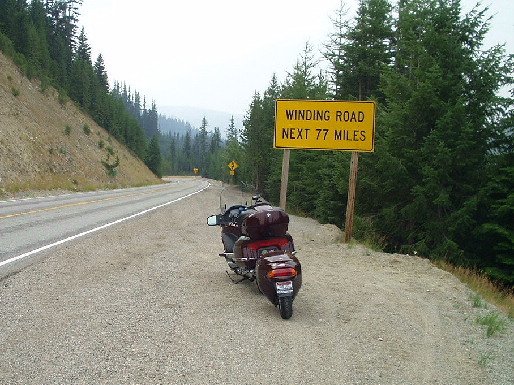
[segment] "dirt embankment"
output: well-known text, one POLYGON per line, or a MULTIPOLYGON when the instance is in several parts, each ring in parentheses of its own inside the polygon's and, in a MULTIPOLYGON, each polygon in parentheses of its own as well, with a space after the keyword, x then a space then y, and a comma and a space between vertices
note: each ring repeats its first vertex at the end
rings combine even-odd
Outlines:
POLYGON ((52 87, 42 91, 38 81, 30 81, 22 75, 16 66, 0 52, 0 195, 23 190, 54 189, 84 190, 100 188, 130 186, 157 183, 158 179, 152 174, 144 164, 100 127, 88 116, 83 113, 70 101, 60 103, 57 93, 52 87), (115 171, 115 177, 101 161, 114 166, 117 156, 120 164, 115 171))
MULTIPOLYGON (((42 261, 2 281, 0 285, 0 383, 11 384, 278 384, 372 384, 511 385, 514 377, 514 335, 511 321, 503 333, 489 337, 475 319, 494 310, 472 307, 472 293, 454 277, 418 257, 374 252, 363 247, 340 244, 338 228, 320 224, 313 220, 292 216, 290 228, 303 268, 303 286, 294 303, 294 315, 288 322, 281 319, 277 310, 258 291, 254 283, 233 284, 225 274, 225 262, 216 254, 222 250, 219 228, 206 227, 206 216, 218 212, 220 185, 214 182, 213 187, 195 196, 48 252, 42 261)), ((233 200, 241 199, 235 191, 233 200)))

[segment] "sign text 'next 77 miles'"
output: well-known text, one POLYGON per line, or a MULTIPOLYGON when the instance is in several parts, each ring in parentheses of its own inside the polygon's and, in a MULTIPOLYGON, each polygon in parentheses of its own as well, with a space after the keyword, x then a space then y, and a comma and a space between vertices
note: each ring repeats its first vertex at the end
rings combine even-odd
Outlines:
POLYGON ((302 100, 277 100, 276 107, 274 148, 297 149, 340 150, 363 152, 373 152, 374 148, 375 124, 375 103, 368 101, 364 102, 302 100))

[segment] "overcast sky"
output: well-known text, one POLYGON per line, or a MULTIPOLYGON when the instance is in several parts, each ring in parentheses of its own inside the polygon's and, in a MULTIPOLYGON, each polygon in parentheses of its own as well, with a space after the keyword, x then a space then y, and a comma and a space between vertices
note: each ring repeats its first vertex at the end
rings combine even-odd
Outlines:
MULTIPOLYGON (((124 81, 149 99, 155 99, 158 106, 190 106, 229 112, 233 114, 245 114, 255 91, 261 92, 266 89, 273 74, 276 73, 280 81, 284 80, 286 73, 291 70, 307 41, 311 44, 318 56, 323 44, 333 29, 330 19, 339 7, 340 0, 261 0, 257 1, 233 0, 84 0, 80 10, 80 23, 84 26, 95 59, 99 52, 103 55, 110 80, 124 81)), ((514 53, 514 0, 485 0, 482 4, 489 5, 494 18, 488 44, 507 43, 508 52, 514 53)), ((348 0, 344 2, 351 12, 355 12, 357 0, 348 0)), ((470 9, 476 0, 463 0, 463 9, 470 9)))

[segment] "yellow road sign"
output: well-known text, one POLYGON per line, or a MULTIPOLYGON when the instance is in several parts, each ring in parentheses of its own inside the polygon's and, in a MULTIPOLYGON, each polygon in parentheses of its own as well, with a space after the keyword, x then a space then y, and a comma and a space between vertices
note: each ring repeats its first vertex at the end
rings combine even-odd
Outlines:
POLYGON ((276 100, 276 110, 274 148, 297 149, 313 149, 322 150, 326 149, 356 151, 361 152, 373 152, 374 148, 376 106, 374 102, 368 101, 327 101, 305 100, 276 100))
POLYGON ((228 164, 228 168, 229 167, 231 171, 233 171, 239 167, 238 163, 234 160, 232 161, 228 164))

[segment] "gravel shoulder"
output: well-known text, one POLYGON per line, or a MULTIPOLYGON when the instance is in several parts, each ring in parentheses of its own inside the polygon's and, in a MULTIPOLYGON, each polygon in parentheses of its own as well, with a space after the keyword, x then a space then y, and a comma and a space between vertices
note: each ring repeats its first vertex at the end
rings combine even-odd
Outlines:
POLYGON ((206 227, 206 216, 218 212, 221 184, 213 182, 212 188, 194 196, 138 218, 51 250, 37 263, 16 274, 0 281, 0 384, 388 384, 512 384, 514 377, 514 333, 511 321, 506 320, 507 330, 488 338, 483 327, 476 323, 476 317, 495 311, 491 304, 485 309, 473 308, 471 291, 450 274, 417 257, 374 252, 362 247, 341 244, 339 231, 335 226, 321 225, 314 220, 292 216, 290 227, 303 269, 303 287, 295 301, 293 318, 285 322, 253 283, 232 284, 226 274, 224 260, 217 255, 221 248, 219 228, 206 227))

